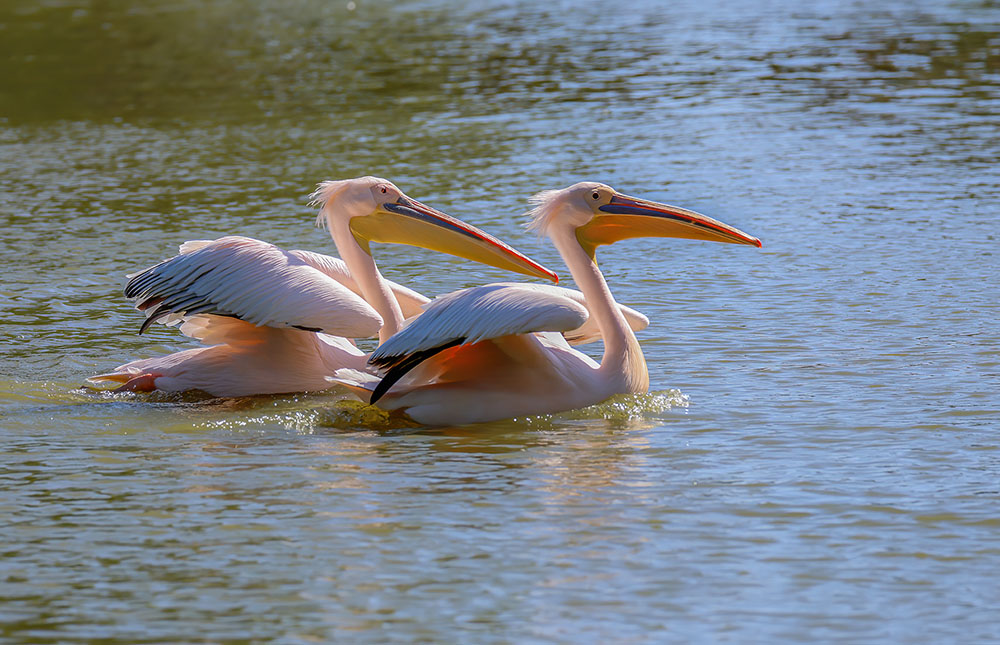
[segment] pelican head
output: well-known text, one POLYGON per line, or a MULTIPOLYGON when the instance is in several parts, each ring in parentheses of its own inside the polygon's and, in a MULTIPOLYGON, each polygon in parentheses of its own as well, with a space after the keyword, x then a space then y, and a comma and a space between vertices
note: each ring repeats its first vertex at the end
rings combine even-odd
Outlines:
POLYGON ((595 182, 581 182, 561 190, 544 191, 531 198, 536 207, 531 211, 529 228, 551 235, 556 228, 572 228, 581 246, 593 257, 597 246, 637 237, 672 237, 761 246, 760 240, 720 221, 687 209, 624 195, 607 185, 595 182))
POLYGON ((345 227, 364 251, 370 254, 370 242, 407 244, 445 253, 523 274, 559 282, 556 274, 525 256, 497 238, 477 228, 408 197, 390 181, 377 177, 368 176, 352 179, 321 182, 311 196, 311 204, 321 207, 316 222, 334 231, 345 227))

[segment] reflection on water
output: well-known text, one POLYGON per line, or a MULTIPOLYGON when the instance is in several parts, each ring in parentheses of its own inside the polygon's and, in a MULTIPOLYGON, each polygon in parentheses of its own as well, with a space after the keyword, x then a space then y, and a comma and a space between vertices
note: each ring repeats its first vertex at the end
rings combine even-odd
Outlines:
MULTIPOLYGON (((0 474, 5 545, 0 556, 0 639, 15 642, 363 641, 850 641, 977 642, 995 641, 997 486, 1000 377, 995 219, 1000 203, 994 163, 1000 154, 1000 13, 994 3, 635 3, 623 12, 597 2, 336 2, 11 1, 0 5, 0 253, 5 260, 0 300, 0 474), (633 240, 602 250, 598 258, 617 297, 652 318, 641 336, 655 393, 559 415, 432 431, 381 417, 335 392, 226 400, 197 396, 111 395, 76 389, 88 376, 123 362, 191 346, 171 328, 136 337, 140 317, 120 296, 125 274, 169 256, 182 241, 242 232, 293 248, 332 249, 305 202, 316 181, 371 173, 389 177, 414 196, 507 238, 546 265, 561 265, 553 250, 519 227, 529 194, 587 178, 717 216, 763 238, 760 252, 679 241, 633 240)), ((374 252, 386 275, 430 294, 510 277, 502 272, 413 249, 382 246, 374 252)))

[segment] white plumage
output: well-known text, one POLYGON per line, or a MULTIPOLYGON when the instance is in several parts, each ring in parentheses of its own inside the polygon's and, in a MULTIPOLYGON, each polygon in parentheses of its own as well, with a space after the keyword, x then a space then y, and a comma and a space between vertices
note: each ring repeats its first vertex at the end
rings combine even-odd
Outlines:
MULTIPOLYGON (((521 283, 505 282, 503 283, 494 283, 502 286, 515 286, 519 288, 569 299, 587 308, 586 297, 581 291, 552 285, 535 283, 521 283)), ((589 307, 587 310, 587 320, 579 327, 562 332, 567 341, 572 345, 579 345, 593 343, 601 340, 601 334, 595 318, 589 315, 589 307)), ((636 310, 618 303, 618 308, 634 332, 642 331, 648 327, 649 323, 648 317, 636 310)))
POLYGON ((503 336, 541 331, 565 332, 579 328, 590 316, 585 306, 561 295, 534 290, 529 285, 507 284, 493 284, 459 290, 436 298, 425 308, 425 312, 416 320, 381 345, 370 357, 374 363, 391 356, 428 350, 455 341, 468 344, 503 336))
MULTIPOLYGON (((357 293, 358 289, 342 260, 309 251, 285 251, 264 241, 238 236, 229 236, 214 240, 189 241, 181 245, 180 254, 132 276, 125 294, 137 300, 136 307, 147 312, 146 325, 155 321, 178 326, 181 333, 207 346, 129 362, 91 380, 132 383, 131 389, 158 389, 168 391, 201 390, 217 396, 241 396, 327 389, 330 384, 325 378, 339 368, 363 368, 367 356, 348 339, 376 336, 383 318, 357 293)), ((407 310, 417 310, 428 299, 407 288, 393 284, 407 310)))
POLYGON ((189 349, 158 357, 137 360, 120 366, 113 372, 93 379, 138 384, 133 389, 156 389, 173 392, 198 390, 222 397, 231 397, 322 390, 331 386, 326 376, 341 368, 363 369, 367 355, 346 338, 286 328, 259 327, 233 318, 197 315, 185 322, 180 329, 184 333, 212 346, 189 349))
MULTIPOLYGON (((310 251, 292 249, 289 253, 332 278, 359 296, 363 297, 360 286, 350 272, 347 263, 338 258, 310 251)), ((423 312, 423 306, 431 300, 415 290, 390 280, 385 280, 402 311, 404 318, 408 318, 418 315, 423 312)))
POLYGON ((210 346, 128 363, 110 373, 91 378, 122 383, 121 390, 202 390, 220 397, 316 390, 330 387, 326 377, 338 369, 362 369, 365 356, 349 339, 378 335, 382 341, 400 329, 406 316, 418 315, 428 299, 415 291, 384 279, 375 265, 368 245, 371 240, 407 243, 466 257, 518 272, 555 279, 554 274, 489 234, 409 198, 390 182, 373 176, 320 184, 311 197, 320 207, 318 222, 327 227, 344 260, 307 251, 284 251, 273 245, 247 237, 229 236, 212 241, 196 240, 182 244, 178 255, 132 276, 124 291, 147 316, 140 333, 153 323, 179 324, 181 332, 210 346))
POLYGON ((382 317, 356 293, 326 273, 306 262, 298 253, 285 251, 271 244, 247 237, 229 236, 195 246, 189 243, 182 245, 180 254, 134 275, 125 288, 125 296, 137 300, 137 307, 151 318, 169 313, 187 317, 197 314, 232 316, 254 325, 278 328, 297 328, 355 338, 374 336, 382 325, 382 317))
POLYGON ((528 285, 497 284, 463 290, 430 302, 425 313, 375 351, 368 362, 384 371, 381 383, 350 368, 339 371, 334 379, 387 410, 403 412, 415 421, 432 425, 459 424, 562 411, 595 404, 616 393, 640 393, 648 390, 649 374, 633 328, 649 322, 638 312, 627 313, 614 299, 593 257, 597 246, 640 235, 690 238, 760 246, 759 240, 721 222, 684 209, 625 196, 602 184, 586 182, 558 191, 546 191, 535 197, 530 227, 546 234, 556 247, 581 290, 582 303, 574 296, 528 285), (596 328, 605 344, 601 364, 571 348, 555 331, 580 339, 591 339, 596 328))

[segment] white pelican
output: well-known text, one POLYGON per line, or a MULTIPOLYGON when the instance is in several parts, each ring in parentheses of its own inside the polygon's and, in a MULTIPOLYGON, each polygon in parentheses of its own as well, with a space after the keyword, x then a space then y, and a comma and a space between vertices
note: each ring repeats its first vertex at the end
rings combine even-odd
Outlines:
POLYGON ((614 300, 595 260, 595 247, 624 239, 645 236, 685 238, 761 246, 760 240, 733 227, 690 210, 626 196, 601 183, 582 182, 561 190, 536 194, 529 227, 550 237, 584 296, 586 307, 556 292, 508 283, 468 288, 437 298, 425 307, 425 313, 379 347, 368 362, 384 371, 384 379, 351 369, 340 370, 333 378, 387 411, 401 411, 418 423, 437 425, 484 422, 517 416, 559 412, 598 403, 617 393, 646 393, 649 383, 648 370, 637 339, 614 300), (606 347, 600 364, 570 347, 558 333, 577 329, 588 320, 588 308, 606 347))
POLYGON ((326 377, 341 367, 363 368, 367 356, 348 339, 378 335, 383 341, 399 330, 405 315, 414 316, 428 299, 409 289, 385 280, 377 269, 369 247, 370 242, 404 243, 440 251, 532 276, 558 281, 556 275, 491 235, 405 196, 392 182, 374 177, 322 182, 311 198, 320 208, 316 223, 327 227, 343 260, 305 251, 285 251, 259 240, 236 236, 182 244, 180 254, 132 276, 124 291, 147 316, 140 333, 153 322, 182 323, 181 332, 210 346, 132 362, 89 380, 122 382, 121 391, 174 391, 201 390, 216 396, 238 396, 318 390, 332 387, 326 377))

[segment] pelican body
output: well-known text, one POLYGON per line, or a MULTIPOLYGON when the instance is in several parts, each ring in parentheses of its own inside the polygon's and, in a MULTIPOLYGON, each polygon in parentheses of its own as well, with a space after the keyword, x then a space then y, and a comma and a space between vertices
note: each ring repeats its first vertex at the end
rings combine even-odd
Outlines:
POLYGON ((527 275, 558 281, 555 274, 491 235, 404 195, 395 185, 385 179, 366 177, 321 183, 311 198, 320 208, 316 223, 327 227, 343 260, 307 251, 288 251, 252 238, 229 236, 212 241, 192 241, 181 246, 179 255, 131 276, 124 292, 147 317, 139 333, 155 322, 180 325, 181 332, 209 346, 131 362, 90 380, 119 382, 124 390, 204 391, 215 396, 241 396, 329 389, 328 376, 341 368, 363 368, 367 357, 350 339, 378 336, 381 342, 400 330, 405 317, 418 314, 427 297, 385 279, 376 266, 370 250, 370 242, 404 243, 447 253, 527 275))
POLYGON ((424 308, 426 312, 375 350, 368 362, 384 374, 381 379, 348 369, 338 371, 334 378, 385 410, 402 412, 417 422, 430 425, 464 424, 564 411, 598 403, 617 393, 646 393, 650 382, 644 357, 629 320, 614 300, 594 257, 598 246, 640 236, 676 237, 760 246, 760 240, 735 228, 694 211, 624 195, 601 183, 583 182, 558 191, 546 191, 535 196, 530 227, 549 237, 565 262, 583 296, 583 303, 553 291, 533 289, 533 285, 495 284, 465 289, 437 298, 424 308), (562 334, 586 325, 595 326, 604 342, 604 353, 600 363, 571 348, 562 334))

